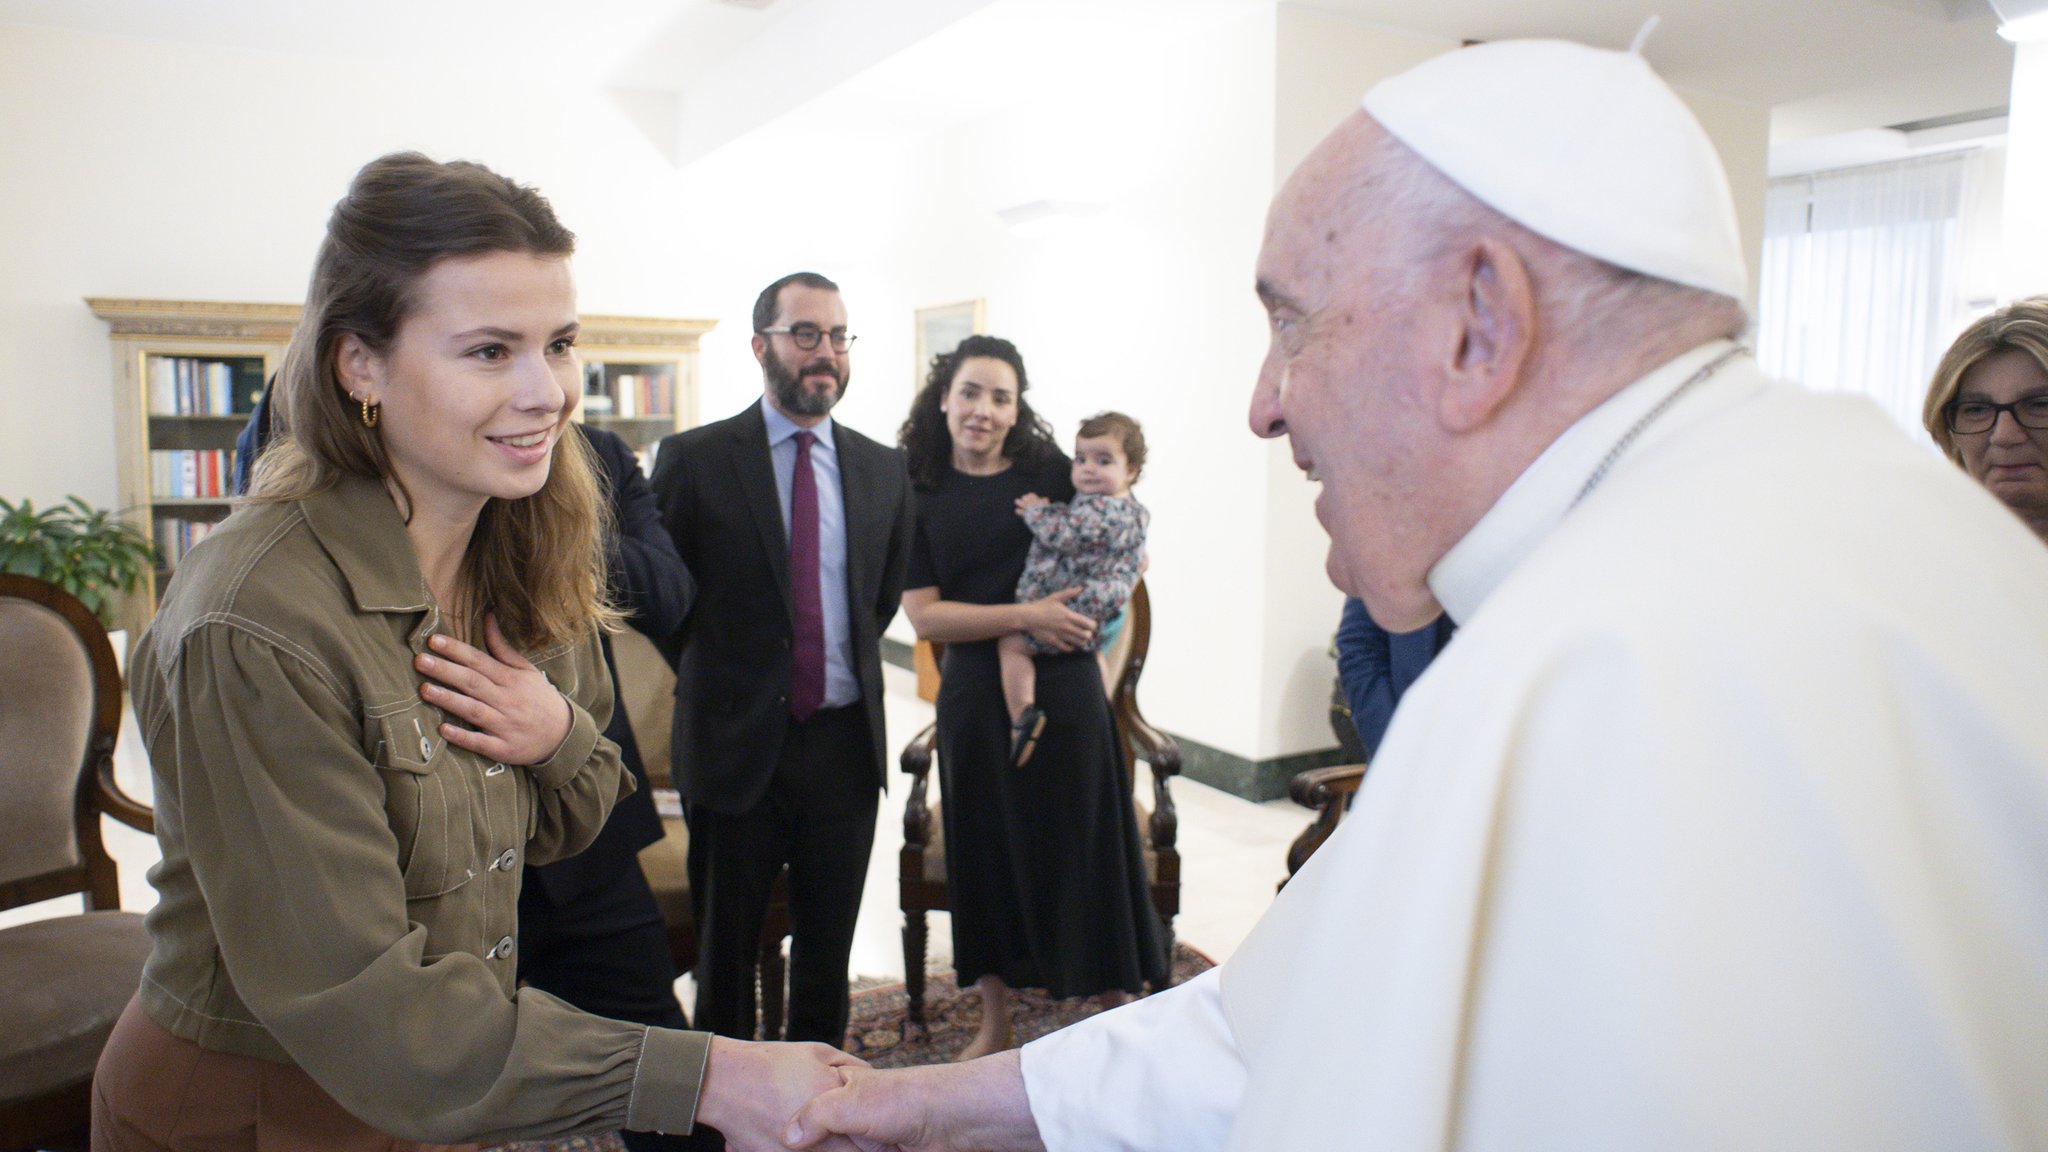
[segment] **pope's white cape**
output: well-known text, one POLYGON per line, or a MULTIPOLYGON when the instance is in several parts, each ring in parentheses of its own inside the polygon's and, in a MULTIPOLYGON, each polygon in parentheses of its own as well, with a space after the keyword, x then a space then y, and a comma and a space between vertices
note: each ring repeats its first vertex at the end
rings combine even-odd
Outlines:
POLYGON ((1872 406, 1766 381, 1742 359, 1678 400, 1577 509, 1565 511, 1607 446, 1714 350, 1708 347, 1630 387, 1536 463, 1431 580, 1463 629, 1402 703, 1352 815, 1280 897, 1222 973, 1038 1041, 1023 1051, 1026 1091, 1050 1149, 1067 1149, 1859 1150, 2048 1149, 2048 550, 1953 466, 1904 440, 1872 406))

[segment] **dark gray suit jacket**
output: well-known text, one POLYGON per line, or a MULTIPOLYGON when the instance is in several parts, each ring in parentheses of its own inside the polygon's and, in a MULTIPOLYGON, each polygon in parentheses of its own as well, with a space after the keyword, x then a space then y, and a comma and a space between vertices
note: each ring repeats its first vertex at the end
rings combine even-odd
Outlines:
MULTIPOLYGON (((666 437, 659 448, 652 484, 670 535, 698 584, 697 600, 670 656, 677 669, 672 776, 686 801, 735 815, 755 807, 767 789, 785 736, 793 632, 787 540, 759 401, 733 417, 666 437)), ((847 538, 847 588, 855 667, 871 737, 877 787, 886 786, 886 759, 879 638, 898 609, 914 525, 909 480, 901 453, 833 421, 834 442, 841 473, 847 538)))
MULTIPOLYGON (((606 564, 615 602, 626 612, 629 624, 659 645, 687 619, 695 586, 662 525, 657 508, 632 448, 616 434, 580 423, 574 426, 590 446, 609 497, 616 529, 606 537, 606 564)), ((613 926, 588 916, 580 898, 597 888, 611 886, 638 868, 638 851, 662 838, 664 831, 625 706, 615 693, 615 708, 604 735, 619 745, 621 760, 636 779, 636 791, 616 803, 601 833, 581 854, 546 865, 526 867, 525 888, 538 887, 548 902, 587 931, 613 926)), ((616 684, 617 668, 609 636, 601 643, 606 666, 616 684)))

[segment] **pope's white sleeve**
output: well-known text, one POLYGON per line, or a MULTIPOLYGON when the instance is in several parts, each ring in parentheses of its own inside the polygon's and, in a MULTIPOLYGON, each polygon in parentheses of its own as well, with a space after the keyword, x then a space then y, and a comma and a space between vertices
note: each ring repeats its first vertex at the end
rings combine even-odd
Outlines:
POLYGON ((1245 1085, 1246 1073, 1222 1006, 1219 967, 1185 984, 1072 1025, 1026 1045, 1021 1052, 1021 1068, 1030 1109, 1048 1151, 1199 1152, 1224 1146, 1245 1085))

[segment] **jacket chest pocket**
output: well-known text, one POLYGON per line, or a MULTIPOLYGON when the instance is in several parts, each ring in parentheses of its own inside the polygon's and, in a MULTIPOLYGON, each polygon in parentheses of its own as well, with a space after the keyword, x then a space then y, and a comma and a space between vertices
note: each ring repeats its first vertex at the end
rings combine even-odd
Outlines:
POLYGON ((484 817, 472 792, 472 773, 466 758, 439 735, 440 712, 421 702, 404 702, 371 719, 371 729, 378 742, 374 760, 384 781, 386 814, 398 845, 407 901, 441 897, 472 881, 481 870, 479 845, 484 817))

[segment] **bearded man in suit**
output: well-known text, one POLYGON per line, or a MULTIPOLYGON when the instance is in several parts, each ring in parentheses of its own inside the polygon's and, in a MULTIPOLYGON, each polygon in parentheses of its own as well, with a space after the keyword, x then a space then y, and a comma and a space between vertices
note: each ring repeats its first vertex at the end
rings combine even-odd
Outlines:
POLYGON ((669 532, 699 585, 695 611, 679 638, 673 760, 690 832, 689 871, 700 940, 695 1017, 698 1028, 744 1039, 754 1034, 753 962, 772 884, 787 864, 792 935, 788 1038, 843 1045, 848 1016, 847 966, 886 768, 879 637, 898 607, 912 530, 909 480, 900 452, 835 422, 830 414, 848 384, 852 337, 838 286, 807 271, 780 278, 761 293, 754 307, 752 348, 764 374, 764 396, 733 417, 666 437, 658 452, 653 484, 669 532))

